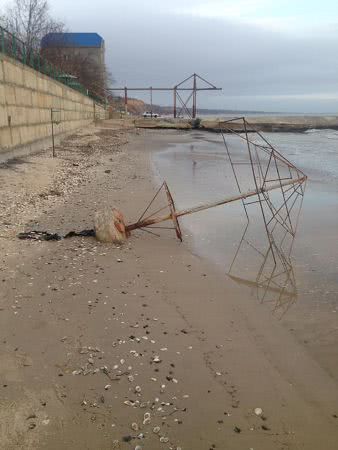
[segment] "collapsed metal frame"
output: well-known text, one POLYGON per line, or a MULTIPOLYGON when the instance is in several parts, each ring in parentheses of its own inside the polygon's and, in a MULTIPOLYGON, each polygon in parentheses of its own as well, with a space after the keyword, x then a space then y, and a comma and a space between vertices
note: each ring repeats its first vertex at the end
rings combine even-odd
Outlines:
POLYGON ((150 99, 151 115, 153 112, 153 91, 172 91, 173 95, 173 117, 176 118, 185 114, 190 118, 195 119, 197 114, 197 92, 202 91, 215 91, 222 90, 222 88, 218 88, 202 77, 195 73, 194 73, 173 87, 131 87, 107 88, 107 91, 120 91, 124 92, 124 100, 125 112, 128 113, 128 91, 149 91, 150 95, 150 99), (184 99, 180 92, 191 92, 185 100, 184 99), (198 86, 198 81, 203 82, 205 86, 198 86), (192 81, 192 87, 187 86, 188 81, 192 81), (178 102, 180 105, 180 110, 177 106, 178 102), (188 107, 191 103, 191 108, 188 107))
POLYGON ((240 200, 243 206, 247 222, 243 235, 229 269, 228 275, 236 281, 255 286, 258 296, 259 290, 263 288, 263 295, 260 301, 264 302, 268 292, 280 293, 276 302, 275 310, 284 307, 284 313, 296 298, 296 283, 291 258, 291 253, 295 238, 305 191, 307 176, 298 168, 280 153, 268 140, 243 117, 226 120, 219 123, 219 130, 226 150, 226 154, 238 190, 238 194, 222 200, 198 206, 180 211, 176 211, 175 204, 166 182, 161 185, 151 201, 136 222, 127 226, 128 231, 138 229, 155 234, 151 229, 175 230, 178 238, 182 241, 182 235, 178 219, 183 216, 240 200), (263 260, 254 281, 244 279, 234 275, 234 266, 243 243, 249 244, 263 260), (262 251, 246 239, 251 213, 249 209, 251 205, 258 205, 268 243, 267 248, 262 251), (245 154, 246 160, 238 160, 231 149, 228 136, 233 135, 244 142, 246 150, 245 154), (238 168, 244 164, 248 165, 255 189, 247 191, 243 188, 238 168), (162 191, 166 193, 167 203, 153 213, 146 215, 162 191), (271 195, 273 191, 278 193, 282 203, 277 205, 275 199, 271 195), (168 220, 173 220, 173 227, 160 226, 159 224, 168 220), (168 208, 170 213, 159 217, 155 215, 168 208), (268 266, 271 258, 273 267, 268 266), (238 128, 245 131, 239 133, 238 128))
POLYGON ((127 225, 127 231, 138 229, 145 229, 169 220, 173 220, 177 235, 182 241, 182 237, 179 227, 178 218, 215 207, 241 200, 248 220, 249 221, 247 206, 251 204, 259 203, 274 262, 276 262, 276 255, 281 257, 285 261, 283 254, 279 250, 273 237, 273 232, 278 224, 282 226, 287 233, 294 237, 297 228, 292 225, 290 212, 292 211, 295 201, 289 208, 288 203, 294 194, 304 196, 304 190, 303 185, 307 178, 305 174, 288 160, 270 144, 258 130, 253 131, 263 140, 265 145, 256 143, 249 139, 248 123, 244 117, 227 120, 221 123, 219 127, 235 179, 239 194, 224 198, 220 200, 185 209, 180 211, 176 211, 174 202, 166 182, 162 184, 140 218, 134 223, 127 225), (246 142, 254 185, 254 189, 244 192, 240 185, 238 176, 235 168, 237 164, 232 157, 225 136, 225 132, 232 133, 246 142), (155 200, 164 188, 168 200, 167 204, 155 212, 145 217, 155 200), (271 199, 269 192, 274 190, 280 190, 283 197, 283 203, 280 207, 276 207, 271 199), (257 149, 260 149, 269 156, 268 163, 264 174, 262 163, 259 157, 257 149), (244 136, 228 125, 232 122, 241 120, 245 131, 244 136), (277 178, 268 180, 269 169, 274 162, 276 168, 277 178), (277 163, 281 163, 289 170, 289 176, 282 177, 277 163), (267 204, 273 216, 268 220, 267 215, 263 207, 263 203, 267 204), (169 207, 169 212, 161 216, 155 216, 160 212, 169 207), (286 218, 282 217, 282 210, 285 206, 286 210, 286 218), (247 198, 257 197, 257 200, 246 202, 247 198), (290 196, 286 196, 291 191, 290 196))
POLYGON ((239 243, 227 274, 232 280, 239 284, 252 288, 254 294, 259 302, 263 304, 268 303, 273 303, 273 313, 280 313, 279 320, 283 317, 291 307, 297 301, 297 291, 296 280, 291 260, 289 264, 276 275, 277 267, 277 263, 272 270, 267 267, 269 248, 266 249, 264 253, 245 237, 247 233, 250 223, 248 222, 245 227, 244 231, 239 243), (259 267, 256 277, 254 279, 244 278, 233 273, 236 261, 245 243, 252 249, 262 258, 262 262, 259 267), (273 298, 269 298, 269 294, 272 294, 273 298), (265 274, 262 280, 263 273, 265 274))
POLYGON ((240 138, 245 140, 248 151, 252 175, 256 187, 265 187, 276 180, 268 177, 273 167, 280 185, 280 192, 282 196, 282 203, 277 208, 267 190, 257 191, 257 200, 248 202, 242 199, 242 203, 247 221, 244 232, 229 269, 228 275, 237 282, 249 285, 255 288, 257 298, 263 303, 267 301, 267 297, 270 292, 278 295, 274 300, 274 312, 282 310, 281 318, 296 300, 297 294, 296 281, 291 259, 291 254, 294 243, 304 196, 307 178, 305 174, 279 152, 258 130, 253 128, 244 117, 239 119, 232 119, 221 124, 220 129, 238 191, 242 192, 242 188, 235 165, 243 163, 236 161, 227 143, 224 131, 233 133, 240 138), (254 281, 246 279, 233 275, 234 267, 244 242, 263 259, 254 281), (265 251, 261 251, 250 241, 246 237, 250 223, 250 214, 247 208, 253 204, 259 204, 260 209, 268 241, 268 245, 265 251), (229 123, 235 120, 241 120, 244 130, 244 135, 233 130, 229 123), (287 187, 283 185, 283 180, 295 177, 300 181, 287 187), (268 155, 268 161, 264 169, 260 151, 268 155), (256 142, 249 134, 251 130, 264 144, 256 142), (281 175, 281 168, 288 171, 287 177, 281 175), (290 244, 284 250, 283 245, 288 239, 290 244), (279 236, 275 236, 278 226, 281 232, 279 236), (272 260, 272 267, 267 264, 270 256, 272 260), (291 216, 295 209, 295 221, 291 216))
POLYGON ((242 202, 248 225, 251 219, 247 209, 249 205, 258 203, 260 208, 269 245, 260 271, 255 282, 262 282, 263 275, 263 268, 270 254, 273 259, 275 271, 277 266, 277 259, 281 262, 285 271, 290 271, 290 257, 297 229, 301 207, 304 196, 307 177, 304 173, 286 158, 256 129, 243 117, 228 120, 220 124, 220 130, 239 193, 243 192, 236 170, 237 163, 233 158, 225 137, 224 131, 232 133, 246 141, 253 180, 257 191, 257 200, 246 202, 243 198, 242 202), (282 195, 282 204, 276 207, 268 189, 269 183, 279 182, 279 188, 282 195), (244 130, 244 136, 229 126, 233 121, 242 122, 244 130), (284 231, 279 243, 277 243, 274 233, 279 225, 284 231), (294 224, 291 215, 300 197, 301 200, 294 224), (259 151, 268 155, 268 163, 264 169, 259 151), (249 135, 251 131, 262 140, 264 144, 254 142, 249 135), (282 247, 288 236, 290 240, 289 248, 284 251, 282 247), (269 179, 270 170, 273 166, 277 179, 269 179), (283 181, 295 179, 298 181, 290 185, 285 185, 283 181), (281 166, 288 171, 288 176, 281 176, 281 166))

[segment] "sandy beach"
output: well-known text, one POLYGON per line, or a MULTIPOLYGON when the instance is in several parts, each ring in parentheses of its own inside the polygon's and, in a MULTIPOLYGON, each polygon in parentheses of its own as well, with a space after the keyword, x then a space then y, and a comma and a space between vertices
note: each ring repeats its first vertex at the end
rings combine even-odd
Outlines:
POLYGON ((135 231, 125 245, 117 246, 99 243, 92 238, 77 238, 55 242, 20 241, 15 237, 20 230, 35 229, 64 233, 93 227, 94 211, 106 205, 116 205, 122 210, 129 222, 137 218, 155 193, 158 181, 153 170, 152 154, 171 144, 190 143, 191 132, 172 130, 141 130, 124 128, 122 121, 107 121, 80 131, 63 142, 57 149, 58 158, 53 159, 45 152, 0 167, 1 198, 0 263, 0 449, 119 449, 156 450, 160 449, 189 450, 336 450, 338 438, 338 383, 307 348, 280 322, 272 321, 268 310, 248 301, 240 287, 230 283, 216 266, 192 252, 188 242, 180 243, 172 232, 161 232, 161 238, 141 231, 135 231))

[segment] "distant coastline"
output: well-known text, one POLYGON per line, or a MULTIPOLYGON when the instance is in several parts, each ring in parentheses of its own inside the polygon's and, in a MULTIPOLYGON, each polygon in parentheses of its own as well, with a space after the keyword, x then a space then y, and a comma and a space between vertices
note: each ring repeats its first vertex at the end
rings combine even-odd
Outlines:
MULTIPOLYGON (((333 116, 338 116, 338 109, 336 113, 334 113, 298 112, 265 111, 260 110, 230 109, 206 108, 198 108, 197 113, 197 117, 210 116, 230 116, 234 117, 251 116, 286 116, 290 117, 295 116, 308 116, 312 117, 333 116)), ((167 106, 155 105, 143 104, 144 109, 158 113, 162 115, 169 116, 173 116, 173 106, 167 106)))
POLYGON ((314 113, 292 112, 293 113, 287 112, 274 112, 256 111, 234 110, 235 111, 219 110, 217 113, 212 110, 205 109, 203 110, 198 110, 197 113, 198 117, 222 116, 229 117, 227 116, 234 117, 250 116, 267 117, 303 117, 301 116, 308 117, 334 117, 338 116, 338 110, 336 114, 330 113, 314 113))

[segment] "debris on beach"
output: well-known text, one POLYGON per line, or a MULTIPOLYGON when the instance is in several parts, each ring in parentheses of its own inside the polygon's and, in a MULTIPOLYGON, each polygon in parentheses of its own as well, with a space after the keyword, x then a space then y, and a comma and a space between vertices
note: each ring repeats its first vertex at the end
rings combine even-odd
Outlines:
POLYGON ((254 411, 255 415, 260 416, 264 413, 263 412, 262 408, 261 408, 258 407, 254 409, 254 411))
MULTIPOLYGON (((129 234, 126 230, 124 218, 122 214, 118 209, 114 208, 106 208, 103 210, 95 213, 94 225, 95 235, 96 239, 101 242, 108 243, 116 243, 114 244, 122 243, 126 240, 129 234)), ((122 260, 118 258, 117 262, 122 262, 122 260)))

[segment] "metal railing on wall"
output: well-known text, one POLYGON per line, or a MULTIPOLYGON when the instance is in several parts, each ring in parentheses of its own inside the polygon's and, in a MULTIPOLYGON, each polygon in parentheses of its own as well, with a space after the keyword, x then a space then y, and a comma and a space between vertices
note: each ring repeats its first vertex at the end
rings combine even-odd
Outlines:
POLYGON ((33 49, 29 49, 25 43, 12 33, 0 26, 0 52, 1 52, 45 75, 89 97, 95 101, 104 104, 105 100, 96 94, 91 92, 78 82, 75 77, 66 73, 56 66, 52 64, 37 51, 33 49))

